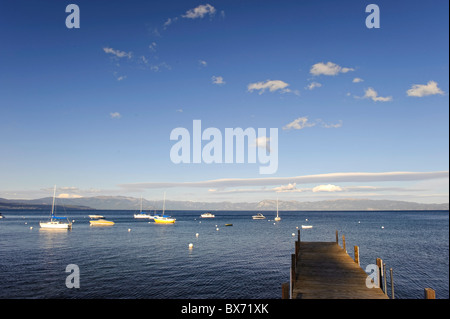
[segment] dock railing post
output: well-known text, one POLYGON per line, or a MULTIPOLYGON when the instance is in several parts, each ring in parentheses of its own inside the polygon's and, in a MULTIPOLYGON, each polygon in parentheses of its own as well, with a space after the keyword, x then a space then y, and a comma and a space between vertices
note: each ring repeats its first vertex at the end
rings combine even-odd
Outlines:
POLYGON ((387 285, 386 270, 386 265, 384 262, 383 267, 383 271, 384 283, 383 287, 384 285, 384 293, 387 297, 387 285))
POLYGON ((336 230, 336 244, 338 244, 338 230, 336 230))
POLYGON ((290 293, 290 297, 292 300, 293 296, 293 291, 294 285, 296 278, 296 256, 295 254, 291 254, 291 276, 290 293))
POLYGON ((300 242, 301 241, 300 230, 299 228, 298 230, 298 241, 300 242))
POLYGON ((359 252, 359 248, 358 246, 354 246, 354 256, 355 264, 356 262, 359 266, 360 264, 359 252))
POLYGON ((346 248, 345 235, 342 235, 342 237, 343 247, 342 247, 345 252, 346 250, 346 248))

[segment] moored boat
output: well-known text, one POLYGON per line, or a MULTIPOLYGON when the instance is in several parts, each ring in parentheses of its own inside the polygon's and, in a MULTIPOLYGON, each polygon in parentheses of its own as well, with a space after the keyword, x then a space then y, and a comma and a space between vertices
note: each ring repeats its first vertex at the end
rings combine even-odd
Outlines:
POLYGON ((48 229, 70 229, 72 228, 72 224, 67 217, 59 217, 54 215, 55 200, 56 190, 56 186, 55 184, 53 197, 52 208, 51 213, 49 221, 45 222, 41 222, 39 223, 41 228, 48 229))
POLYGON ((99 220, 92 220, 88 222, 90 222, 90 226, 113 226, 115 223, 112 221, 110 221, 102 219, 97 219, 99 220))
POLYGON ((210 212, 205 213, 201 214, 200 218, 201 217, 202 218, 215 218, 215 215, 210 212))
POLYGON ((261 213, 257 213, 257 214, 252 216, 252 219, 256 220, 261 219, 265 219, 266 217, 261 213))

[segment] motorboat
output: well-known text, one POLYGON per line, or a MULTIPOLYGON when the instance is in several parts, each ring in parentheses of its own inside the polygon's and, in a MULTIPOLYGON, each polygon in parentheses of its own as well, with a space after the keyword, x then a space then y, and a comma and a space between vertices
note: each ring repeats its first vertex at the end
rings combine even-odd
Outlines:
POLYGON ((55 206, 56 185, 55 184, 53 197, 52 208, 51 213, 49 221, 45 222, 41 222, 39 223, 41 228, 50 229, 70 229, 72 228, 72 224, 67 217, 59 217, 54 215, 55 207, 55 206))
POLYGON ((302 229, 310 229, 314 227, 311 225, 302 225, 302 227, 301 225, 302 229))
POLYGON ((101 215, 89 215, 88 214, 89 218, 94 219, 100 219, 105 217, 101 215))
POLYGON ((113 221, 109 221, 104 219, 100 219, 96 220, 92 220, 88 222, 90 222, 90 226, 113 226, 115 223, 113 221))
POLYGON ((215 218, 215 215, 210 212, 206 213, 201 214, 201 218, 215 218))
POLYGON ((261 219, 265 219, 266 217, 261 213, 257 213, 257 214, 252 216, 252 219, 257 220, 261 219))

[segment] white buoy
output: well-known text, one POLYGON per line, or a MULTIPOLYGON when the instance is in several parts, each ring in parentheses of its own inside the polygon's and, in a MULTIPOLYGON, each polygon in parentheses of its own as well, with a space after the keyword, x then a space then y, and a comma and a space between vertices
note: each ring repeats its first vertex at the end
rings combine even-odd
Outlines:
POLYGON ((298 229, 298 226, 296 226, 296 229, 298 229))
POLYGON ((384 226, 381 226, 381 229, 384 229, 384 226))
POLYGON ((30 229, 31 230, 34 228, 31 226, 30 229))
POLYGON ((219 228, 217 226, 216 231, 219 231, 219 228))
POLYGON ((131 232, 131 230, 132 229, 128 228, 128 232, 131 232))
POLYGON ((191 242, 189 245, 189 249, 192 249, 193 248, 193 244, 191 242))
POLYGON ((308 221, 308 218, 304 219, 307 221, 308 221))
POLYGON ((196 238, 200 237, 199 236, 199 233, 196 233, 196 238))
POLYGON ((292 233, 292 236, 295 237, 295 233, 292 233))

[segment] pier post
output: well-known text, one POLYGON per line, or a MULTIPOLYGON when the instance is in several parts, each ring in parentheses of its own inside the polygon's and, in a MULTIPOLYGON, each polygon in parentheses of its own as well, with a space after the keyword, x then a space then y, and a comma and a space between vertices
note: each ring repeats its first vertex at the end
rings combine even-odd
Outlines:
POLYGON ((354 256, 355 264, 356 262, 359 266, 360 264, 359 252, 359 248, 358 246, 354 246, 354 256))
POLYGON ((383 292, 385 291, 385 287, 383 287, 383 263, 381 258, 377 258, 376 261, 376 262, 378 269, 378 287, 380 287, 383 291, 383 292))
POLYGON ((290 284, 288 283, 283 283, 282 286, 282 299, 289 299, 290 284))
POLYGON ((391 284, 391 299, 395 299, 394 294, 394 285, 393 274, 393 270, 394 269, 390 268, 390 272, 391 284))
POLYGON ((298 230, 298 241, 300 242, 301 241, 300 230, 299 228, 298 230))
POLYGON ((338 230, 336 230, 336 244, 338 244, 338 230))
POLYGON ((434 290, 430 288, 425 288, 424 291, 424 298, 427 299, 435 299, 436 297, 435 290, 434 290))
POLYGON ((345 252, 346 250, 346 248, 345 235, 342 235, 343 249, 345 252))

